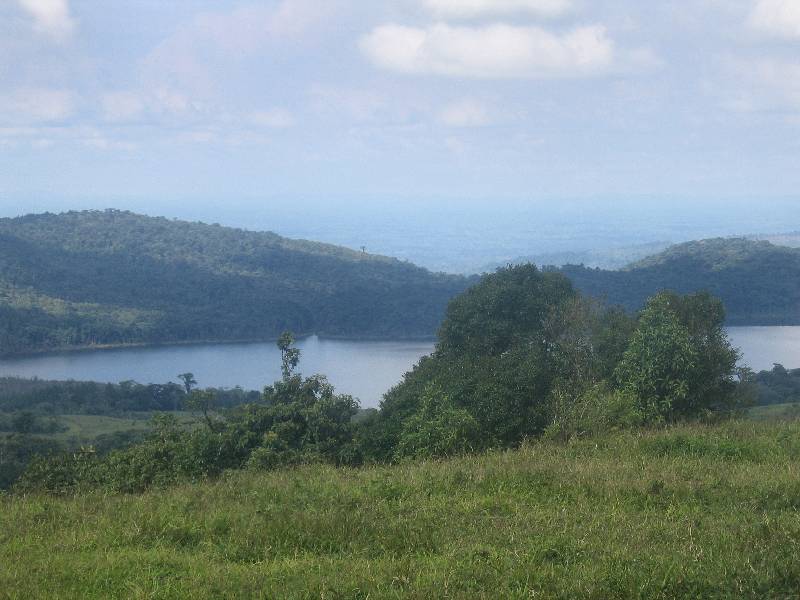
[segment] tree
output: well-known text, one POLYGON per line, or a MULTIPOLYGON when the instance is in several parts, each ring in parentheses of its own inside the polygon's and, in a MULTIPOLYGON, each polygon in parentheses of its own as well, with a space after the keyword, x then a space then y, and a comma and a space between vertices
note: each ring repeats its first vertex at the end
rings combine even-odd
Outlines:
POLYGON ((191 394, 192 390, 197 384, 194 374, 190 372, 186 372, 178 375, 177 377, 183 382, 184 388, 187 395, 191 394))
POLYGON ((386 394, 380 415, 368 423, 373 440, 367 442, 367 446, 376 458, 390 459, 403 436, 407 420, 419 421, 419 415, 434 408, 428 398, 433 383, 446 394, 449 403, 456 409, 463 410, 477 423, 480 433, 473 447, 514 446, 526 438, 540 435, 548 423, 548 400, 555 382, 563 375, 565 362, 557 350, 570 321, 565 317, 576 295, 569 282, 559 274, 539 271, 534 265, 522 265, 498 270, 451 302, 439 334, 439 341, 432 356, 424 359, 394 388, 386 394))
POLYGON ((630 392, 637 398, 645 418, 652 420, 671 420, 682 417, 697 416, 700 412, 734 407, 737 400, 736 377, 737 352, 731 347, 723 328, 724 312, 720 301, 707 294, 699 294, 682 297, 670 292, 663 292, 650 299, 640 315, 638 325, 615 373, 616 382, 620 389, 630 392))
POLYGON ((277 345, 281 352, 281 370, 284 381, 290 379, 299 362, 300 354, 300 350, 293 347, 295 340, 293 334, 288 331, 284 331, 277 341, 277 345))

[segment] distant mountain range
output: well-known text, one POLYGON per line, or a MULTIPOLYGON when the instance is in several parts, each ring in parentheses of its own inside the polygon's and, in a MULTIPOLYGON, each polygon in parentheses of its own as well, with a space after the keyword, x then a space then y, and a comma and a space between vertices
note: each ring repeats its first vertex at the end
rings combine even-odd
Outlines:
POLYGON ((632 245, 593 249, 581 251, 567 251, 536 254, 518 257, 503 263, 493 263, 485 265, 479 272, 491 272, 508 264, 519 264, 530 263, 543 266, 583 265, 587 267, 613 270, 622 269, 633 262, 662 251, 671 246, 670 242, 659 241, 632 245))
MULTIPOLYGON (((580 251, 570 251, 535 254, 517 257, 503 263, 489 263, 476 272, 490 272, 507 264, 515 264, 532 263, 537 265, 561 267, 567 265, 581 265, 587 267, 611 270, 621 270, 640 260, 659 253, 676 244, 665 241, 657 241, 645 243, 592 249, 580 251)), ((741 238, 756 241, 768 241, 777 246, 800 248, 800 232, 790 232, 778 234, 757 234, 741 236, 741 238)))
POLYGON ((570 265, 558 269, 571 279, 578 289, 589 295, 606 299, 610 304, 619 304, 629 309, 639 308, 647 297, 664 288, 683 293, 706 290, 722 299, 726 307, 729 323, 735 325, 800 325, 800 249, 774 245, 770 242, 743 238, 719 238, 685 243, 672 246, 662 252, 633 263, 622 270, 613 271, 570 265))
POLYGON ((97 345, 228 340, 262 340, 275 338, 286 328, 300 334, 368 338, 413 338, 434 336, 448 301, 471 283, 466 277, 432 273, 406 262, 326 244, 284 238, 273 233, 261 233, 109 210, 36 215, 0 220, 0 354, 97 345))
MULTIPOLYGON (((0 220, 0 355, 79 347, 130 344, 273 339, 284 330, 331 337, 390 339, 433 337, 449 300, 478 279, 434 273, 406 262, 326 244, 285 238, 275 234, 151 217, 111 210, 36 215, 0 220)), ((613 250, 618 260, 635 260, 618 271, 571 265, 556 267, 582 291, 635 311, 651 295, 664 287, 683 293, 706 289, 724 300, 730 324, 800 324, 800 248, 777 246, 763 239, 721 238, 659 248, 660 243, 613 250)), ((762 237, 800 246, 800 234, 762 237)))

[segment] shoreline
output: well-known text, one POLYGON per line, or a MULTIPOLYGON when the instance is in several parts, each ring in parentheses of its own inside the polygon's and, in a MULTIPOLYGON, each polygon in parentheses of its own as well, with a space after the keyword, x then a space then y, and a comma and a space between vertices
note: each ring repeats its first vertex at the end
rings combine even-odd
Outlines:
MULTIPOLYGON (((88 353, 118 350, 179 347, 209 345, 207 346, 228 345, 263 344, 277 342, 277 337, 271 338, 233 339, 192 340, 155 342, 135 342, 111 344, 100 344, 80 346, 69 346, 27 351, 18 353, 0 354, 0 362, 59 355, 88 353)), ((340 336, 322 335, 313 333, 295 334, 295 341, 302 341, 313 337, 317 337, 321 340, 363 342, 433 342, 437 341, 437 336, 410 336, 396 337, 374 336, 340 336)))

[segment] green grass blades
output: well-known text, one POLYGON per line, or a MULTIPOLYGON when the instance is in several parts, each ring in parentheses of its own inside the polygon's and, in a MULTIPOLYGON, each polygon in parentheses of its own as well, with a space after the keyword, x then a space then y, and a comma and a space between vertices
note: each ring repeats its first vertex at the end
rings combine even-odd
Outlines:
POLYGON ((265 473, 241 471, 204 484, 188 485, 136 496, 0 497, 0 598, 598 598, 795 598, 800 588, 800 423, 740 421, 713 426, 680 426, 653 432, 630 432, 566 443, 540 442, 509 452, 354 470, 315 466, 265 473))

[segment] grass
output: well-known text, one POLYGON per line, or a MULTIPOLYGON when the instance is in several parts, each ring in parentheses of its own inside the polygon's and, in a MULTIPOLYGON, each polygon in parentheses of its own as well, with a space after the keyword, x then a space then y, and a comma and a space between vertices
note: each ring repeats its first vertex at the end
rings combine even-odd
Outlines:
MULTIPOLYGON (((138 412, 122 417, 115 417, 95 415, 70 415, 60 414, 55 416, 59 423, 64 425, 68 428, 63 432, 40 434, 31 434, 38 438, 52 439, 61 442, 65 442, 72 446, 93 444, 102 436, 106 436, 124 432, 135 432, 144 433, 152 430, 151 419, 155 413, 151 412, 138 412)), ((197 416, 189 412, 170 412, 175 415, 182 426, 189 428, 200 426, 201 422, 197 416)), ((0 432, 0 437, 13 435, 11 432, 0 432)))
POLYGON ((749 417, 756 420, 773 420, 800 419, 800 403, 794 402, 792 403, 777 404, 771 405, 757 406, 749 409, 748 414, 749 417))
MULTIPOLYGON (((114 417, 91 415, 59 415, 58 420, 70 428, 66 431, 51 436, 56 439, 69 440, 80 440, 88 443, 102 435, 108 435, 124 431, 136 431, 143 432, 152 430, 150 420, 154 413, 134 413, 126 417, 114 417)), ((175 412, 179 422, 188 427, 196 424, 197 418, 188 412, 175 412)))
POLYGON ((567 598, 796 598, 800 583, 800 423, 742 421, 716 426, 683 426, 657 432, 623 433, 565 444, 535 443, 518 450, 452 460, 350 470, 317 465, 270 473, 234 472, 216 481, 181 486, 137 496, 0 497, 0 598, 567 598))

